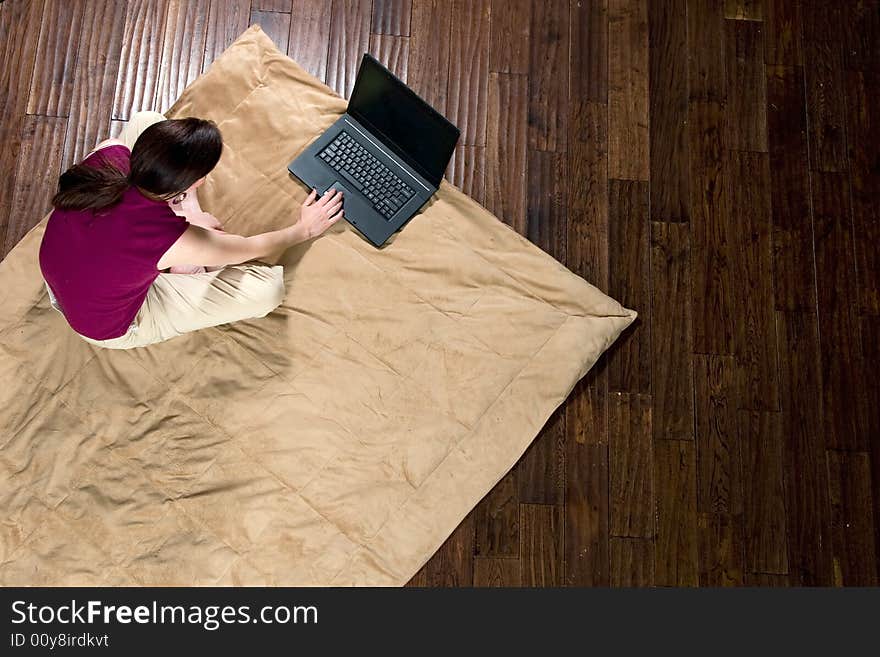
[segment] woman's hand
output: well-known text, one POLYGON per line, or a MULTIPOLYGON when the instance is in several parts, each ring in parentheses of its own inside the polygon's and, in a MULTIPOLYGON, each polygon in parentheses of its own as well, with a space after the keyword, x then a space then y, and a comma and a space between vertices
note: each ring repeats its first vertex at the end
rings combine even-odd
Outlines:
POLYGON ((305 236, 308 239, 318 236, 344 216, 342 208, 343 198, 343 193, 335 189, 329 190, 321 197, 317 199, 317 192, 314 188, 302 206, 300 223, 302 223, 305 236))

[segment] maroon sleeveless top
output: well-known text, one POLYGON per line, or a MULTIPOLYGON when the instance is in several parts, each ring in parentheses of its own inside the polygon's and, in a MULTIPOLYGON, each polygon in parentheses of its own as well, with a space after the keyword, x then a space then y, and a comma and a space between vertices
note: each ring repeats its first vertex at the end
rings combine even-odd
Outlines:
MULTIPOLYGON (((97 340, 119 337, 126 333, 144 301, 151 285, 160 273, 156 263, 189 226, 185 218, 175 215, 166 203, 149 200, 134 187, 129 187, 119 204, 99 211, 54 210, 49 218, 39 251, 39 262, 42 273, 70 326, 81 335, 97 340)), ((127 173, 130 166, 130 151, 126 146, 114 145, 99 150, 84 160, 85 164, 94 166, 106 161, 127 173)))

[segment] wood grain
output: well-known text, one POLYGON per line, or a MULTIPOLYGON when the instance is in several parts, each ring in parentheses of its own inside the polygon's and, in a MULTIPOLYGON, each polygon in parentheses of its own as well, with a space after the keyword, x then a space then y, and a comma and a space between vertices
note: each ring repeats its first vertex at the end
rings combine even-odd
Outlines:
POLYGON ((475 555, 482 557, 519 557, 519 504, 516 472, 510 472, 481 500, 474 510, 475 538, 475 555))
POLYGON ((767 152, 768 148, 767 135, 767 104, 764 62, 763 24, 750 20, 725 20, 726 97, 728 105, 725 112, 725 147, 734 149, 767 152))
POLYGON ((363 53, 369 50, 369 33, 371 17, 371 0, 334 0, 332 5, 328 57, 327 84, 345 99, 349 98, 352 90, 363 53))
POLYGON ((713 103, 724 103, 726 87, 725 82, 725 36, 723 10, 723 4, 714 0, 689 0, 687 8, 688 62, 689 101, 703 101, 713 103))
POLYGON ((521 234, 526 234, 527 215, 526 186, 528 126, 527 122, 528 100, 528 80, 526 76, 500 73, 490 73, 488 83, 488 103, 487 114, 494 119, 487 124, 486 169, 485 181, 486 193, 486 208, 521 234))
POLYGON ((504 73, 527 74, 529 70, 529 54, 531 7, 531 0, 490 0, 490 14, 491 18, 490 37, 489 71, 504 73))
POLYGON ((156 83, 156 95, 153 104, 155 110, 163 112, 172 106, 187 85, 200 75, 207 41, 206 17, 208 12, 208 0, 168 0, 165 30, 162 42, 162 54, 158 79, 156 83))
POLYGON ((759 21, 763 19, 763 5, 762 0, 724 0, 724 14, 726 18, 744 21, 759 21))
POLYGON ((281 52, 287 52, 289 43, 289 39, 291 28, 291 14, 274 11, 260 11, 252 10, 250 16, 250 24, 260 25, 262 29, 266 34, 275 44, 281 52))
POLYGON ((846 168, 846 145, 844 123, 844 89, 842 55, 842 47, 839 42, 823 40, 805 40, 804 45, 805 50, 804 63, 806 85, 807 111, 810 118, 808 129, 810 148, 810 167, 814 170, 829 172, 844 172, 846 168))
POLYGON ((764 0, 765 10, 764 14, 765 36, 765 62, 769 65, 802 66, 803 62, 803 53, 801 35, 801 4, 799 0, 764 0))
POLYGON ((168 5, 165 0, 157 2, 150 0, 131 0, 128 5, 126 20, 112 115, 113 119, 127 121, 135 111, 154 110, 155 94, 163 52, 165 33, 165 23, 168 5))
POLYGON ((652 586, 654 582, 654 547, 652 539, 612 537, 610 541, 611 565, 611 574, 610 585, 616 587, 645 587, 652 586))
POLYGON ((434 587, 473 587, 474 571, 474 515, 472 511, 457 527, 424 568, 425 586, 434 587))
POLYGON ((875 559, 875 529, 873 524, 870 456, 864 452, 845 452, 828 449, 827 454, 831 496, 832 537, 835 579, 835 585, 852 586, 878 586, 877 565, 875 559))
POLYGON ((32 77, 26 113, 50 116, 69 116, 73 78, 65 73, 75 68, 78 56, 85 4, 84 0, 49 0, 45 5, 35 58, 39 65, 39 73, 32 77))
POLYGON ((292 0, 252 0, 251 6, 252 11, 271 12, 283 12, 290 13, 291 11, 292 0))
POLYGON ((459 142, 453 154, 446 177, 456 186, 469 196, 481 204, 486 204, 485 169, 486 148, 482 146, 465 145, 459 142))
POLYGON ((694 362, 696 426, 696 445, 699 467, 697 505, 701 514, 739 516, 743 510, 741 442, 737 423, 736 366, 733 358, 725 356, 697 355, 694 362))
POLYGON ((690 230, 688 225, 651 222, 651 296, 659 303, 652 303, 650 318, 652 322, 650 360, 653 385, 653 430, 655 439, 671 439, 694 440, 694 390, 692 324, 690 312, 691 286, 690 273, 691 269, 690 230))
POLYGON ((566 253, 567 219, 565 190, 566 172, 566 162, 563 156, 554 152, 529 150, 527 154, 528 162, 527 187, 536 191, 529 195, 527 210, 527 236, 530 241, 558 260, 563 261, 566 253))
POLYGON ((734 333, 734 351, 737 363, 740 408, 760 410, 779 410, 779 394, 777 380, 777 354, 775 342, 763 338, 774 334, 775 304, 773 288, 772 240, 769 157, 764 153, 730 151, 728 159, 728 171, 726 177, 728 196, 727 208, 736 209, 737 228, 732 231, 737 239, 731 254, 735 256, 734 273, 734 293, 735 307, 739 317, 734 333))
POLYGON ((846 38, 844 44, 844 65, 847 70, 867 71, 880 69, 880 4, 875 0, 855 0, 846 3, 842 9, 843 13, 842 22, 846 29, 846 38))
POLYGON ((473 586, 478 587, 521 587, 520 559, 512 559, 476 556, 474 560, 474 579, 473 586))
POLYGON ((290 17, 290 33, 288 43, 288 55, 307 71, 322 81, 326 81, 331 19, 331 11, 332 3, 327 0, 299 0, 294 4, 290 17))
POLYGON ((450 55, 447 100, 447 116, 461 131, 460 144, 482 146, 486 144, 489 43, 489 0, 454 0, 453 11, 455 16, 450 33, 450 55))
POLYGON ((447 101, 447 92, 450 52, 450 38, 452 19, 451 4, 443 0, 413 0, 410 47, 408 67, 409 80, 414 91, 440 113, 448 116, 447 101))
POLYGON ((648 205, 648 183, 623 180, 611 180, 609 186, 609 293, 626 307, 636 309, 639 315, 636 321, 618 340, 608 353, 609 363, 609 391, 649 393, 651 389, 650 330, 651 325, 650 298, 650 271, 648 205))
POLYGON ((563 584, 569 586, 608 586, 610 582, 609 529, 610 506, 609 495, 609 464, 607 444, 583 443, 577 441, 577 434, 571 431, 570 415, 568 414, 565 457, 565 497, 563 543, 563 584))
POLYGON ((768 104, 768 141, 770 161, 770 195, 773 230, 773 272, 775 305, 777 309, 794 310, 805 310, 816 307, 816 289, 809 173, 808 169, 807 120, 803 71, 800 67, 766 66, 768 104))
POLYGON ((609 120, 608 134, 609 138, 608 161, 610 179, 647 180, 650 172, 648 126, 648 24, 646 0, 609 0, 608 18, 609 69, 608 94, 609 120))
POLYGON ((560 406, 552 414, 514 468, 518 486, 518 498, 521 503, 548 504, 562 504, 564 499, 564 454, 566 433, 564 408, 560 406))
MULTIPOLYGON (((243 32, 248 28, 250 16, 250 0, 210 0, 206 34, 206 41, 202 67, 202 72, 206 71, 217 57, 243 32)), ((301 0, 297 4, 302 4, 301 0)))
POLYGON ((566 0, 549 0, 544 3, 532 5, 529 33, 529 147, 536 150, 562 152, 566 150, 567 127, 565 109, 569 101, 568 70, 569 33, 568 26, 569 12, 566 0))
POLYGON ((739 434, 742 452, 745 561, 747 571, 787 575, 789 571, 787 542, 784 479, 784 452, 783 417, 780 412, 740 411, 738 415, 739 434))
POLYGON ((744 582, 743 557, 743 533, 741 517, 718 513, 700 513, 698 521, 700 548, 699 585, 705 587, 721 587, 742 586, 744 582))
POLYGON ((682 19, 686 11, 687 0, 671 0, 667 2, 649 2, 649 54, 650 182, 650 211, 652 221, 677 222, 690 220, 690 199, 688 165, 688 75, 687 22, 682 19))
POLYGON ((559 564, 561 560, 561 518, 560 509, 557 505, 524 504, 520 505, 521 566, 521 585, 528 587, 551 587, 560 585, 561 575, 559 564))
POLYGON ((696 481, 697 462, 693 441, 662 440, 654 442, 654 488, 657 501, 656 520, 657 532, 654 543, 654 584, 658 586, 697 586, 699 582, 699 552, 696 481))
POLYGON ((582 0, 570 3, 571 53, 569 65, 570 93, 573 102, 581 101, 607 103, 608 95, 608 70, 609 66, 608 39, 608 0, 582 0))
POLYGON ((643 395, 624 393, 614 393, 609 396, 608 422, 609 428, 610 494, 610 532, 611 536, 651 538, 655 535, 654 522, 653 462, 652 402, 650 395, 643 395))
POLYGON ((412 0, 373 0, 371 27, 371 32, 376 34, 406 36, 410 36, 410 25, 412 9, 412 0))
POLYGON ((780 362, 780 386, 782 407, 784 444, 784 476, 789 568, 793 586, 826 586, 832 583, 830 511, 828 474, 821 431, 822 419, 818 324, 815 313, 777 312, 778 351, 787 355, 780 362))
POLYGON ((21 144, 14 176, 16 184, 11 204, 11 211, 5 235, 5 247, 3 253, 8 253, 31 228, 51 210, 51 198, 61 172, 61 163, 68 120, 62 118, 35 116, 25 116, 21 137, 21 144))

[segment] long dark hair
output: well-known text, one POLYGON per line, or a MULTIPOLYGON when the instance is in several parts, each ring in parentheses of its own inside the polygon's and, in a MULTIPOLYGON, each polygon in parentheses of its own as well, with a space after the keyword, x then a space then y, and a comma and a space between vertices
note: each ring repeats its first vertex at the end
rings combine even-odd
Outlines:
POLYGON ((214 168, 219 160, 222 150, 222 138, 219 130, 213 121, 191 117, 189 118, 164 120, 150 126, 141 133, 131 150, 130 173, 126 174, 108 161, 96 166, 77 164, 63 173, 59 180, 58 190, 51 203, 55 208, 69 210, 105 209, 119 202, 132 184, 156 200, 169 200, 184 191, 214 168))

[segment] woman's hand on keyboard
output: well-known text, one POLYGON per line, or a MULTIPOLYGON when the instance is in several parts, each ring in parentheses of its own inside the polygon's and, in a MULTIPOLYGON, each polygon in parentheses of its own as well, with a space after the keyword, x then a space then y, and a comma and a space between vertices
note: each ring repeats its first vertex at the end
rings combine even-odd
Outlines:
POLYGON ((301 220, 305 233, 306 239, 318 236, 344 216, 342 208, 343 198, 343 193, 335 189, 329 190, 319 198, 314 188, 303 204, 301 212, 301 220))

